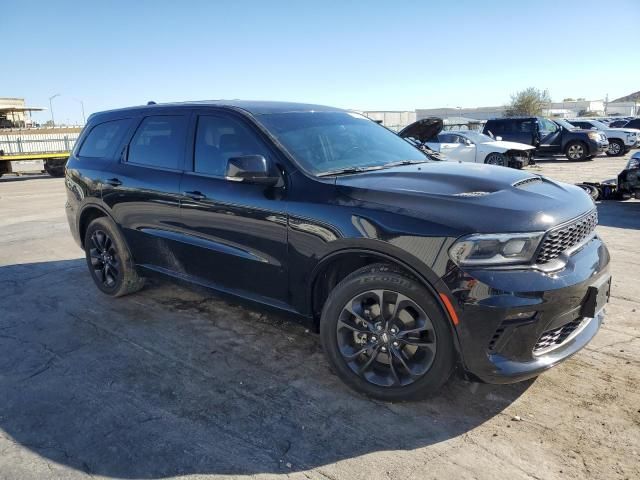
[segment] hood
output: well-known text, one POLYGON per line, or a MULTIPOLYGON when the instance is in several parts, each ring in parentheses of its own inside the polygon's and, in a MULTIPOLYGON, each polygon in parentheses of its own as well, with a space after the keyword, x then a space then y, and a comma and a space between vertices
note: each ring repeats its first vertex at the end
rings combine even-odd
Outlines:
POLYGON ((417 121, 407 126, 397 134, 403 138, 413 138, 417 140, 421 143, 424 143, 438 135, 443 130, 443 119, 436 117, 429 117, 417 121))
POLYGON ((632 128, 625 128, 622 127, 618 128, 609 128, 605 131, 619 132, 624 133, 636 134, 640 133, 640 130, 632 128))
POLYGON ((482 164, 436 162, 337 177, 336 184, 344 195, 360 202, 373 203, 383 206, 389 211, 419 218, 448 227, 459 234, 470 233, 487 233, 545 231, 551 227, 567 221, 595 208, 591 199, 581 188, 551 180, 547 178, 513 169, 482 164))

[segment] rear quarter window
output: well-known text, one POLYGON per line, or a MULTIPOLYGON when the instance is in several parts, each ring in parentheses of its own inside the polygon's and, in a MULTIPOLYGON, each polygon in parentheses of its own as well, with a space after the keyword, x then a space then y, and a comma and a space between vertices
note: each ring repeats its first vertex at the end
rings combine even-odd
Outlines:
POLYGON ((95 125, 90 131, 79 149, 78 156, 83 157, 97 158, 112 157, 123 138, 126 131, 130 124, 131 119, 122 119, 118 120, 110 121, 95 125))

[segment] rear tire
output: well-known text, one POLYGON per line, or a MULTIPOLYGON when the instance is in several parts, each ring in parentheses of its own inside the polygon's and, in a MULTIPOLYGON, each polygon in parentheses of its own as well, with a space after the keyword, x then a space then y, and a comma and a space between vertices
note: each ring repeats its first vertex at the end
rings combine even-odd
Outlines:
POLYGON ((95 284, 103 293, 115 297, 123 296, 140 290, 144 284, 144 278, 140 277, 137 272, 127 244, 113 221, 106 217, 99 217, 91 222, 87 228, 84 240, 85 255, 88 267, 95 284))
POLYGON ((44 168, 47 173, 51 176, 57 178, 65 176, 65 170, 66 160, 45 160, 44 164, 44 168))
POLYGON ((606 152, 606 156, 621 156, 625 154, 626 147, 621 139, 609 139, 609 146, 606 152))
POLYGON ((323 307, 320 324, 321 341, 326 355, 334 371, 349 387, 366 395, 386 401, 397 401, 418 399, 437 392, 450 377, 455 361, 453 338, 448 321, 441 309, 439 302, 430 291, 413 278, 384 264, 361 268, 345 278, 333 289, 323 307))
POLYGON ((587 159, 588 155, 586 145, 582 142, 577 141, 573 141, 566 145, 565 151, 565 155, 569 160, 574 161, 581 161, 587 159))

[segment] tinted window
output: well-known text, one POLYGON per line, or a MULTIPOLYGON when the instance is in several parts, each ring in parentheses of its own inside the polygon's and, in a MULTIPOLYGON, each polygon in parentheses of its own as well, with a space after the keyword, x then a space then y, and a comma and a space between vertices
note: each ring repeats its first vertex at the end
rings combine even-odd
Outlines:
POLYGON ((534 129, 534 121, 532 120, 523 120, 516 123, 516 129, 515 131, 522 133, 533 133, 534 129))
POLYGON ((572 121, 568 123, 570 123, 575 126, 584 129, 590 129, 594 126, 587 122, 580 122, 572 121))
POLYGON ((92 128, 82 145, 77 155, 85 157, 112 157, 116 149, 123 137, 130 123, 130 119, 122 119, 99 124, 92 128))
POLYGON ((268 151, 262 142, 258 139, 253 131, 239 120, 221 115, 206 115, 198 118, 194 157, 194 171, 219 176, 224 176, 228 158, 246 155, 262 155, 268 158, 268 151))
POLYGON ((438 139, 440 143, 463 143, 462 139, 458 135, 452 134, 438 134, 438 139))
POLYGON ((505 122, 488 121, 485 127, 485 131, 488 132, 490 131, 494 135, 503 133, 506 131, 505 128, 505 122))
POLYGON ((144 118, 129 146, 128 161, 132 163, 154 166, 164 168, 177 169, 181 167, 185 144, 185 138, 187 126, 187 118, 183 116, 152 116, 144 118))

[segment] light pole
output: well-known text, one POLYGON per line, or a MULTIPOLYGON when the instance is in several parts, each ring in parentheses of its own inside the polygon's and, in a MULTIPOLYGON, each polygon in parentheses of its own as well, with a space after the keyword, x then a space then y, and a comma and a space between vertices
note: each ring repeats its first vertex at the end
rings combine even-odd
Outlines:
POLYGON ((57 97, 61 95, 60 94, 56 94, 50 97, 49 97, 51 116, 52 126, 55 127, 54 113, 53 110, 52 104, 52 100, 57 97))
POLYGON ((84 104, 82 100, 81 99, 73 98, 73 100, 80 103, 82 112, 83 124, 86 124, 85 112, 84 108, 84 104))

